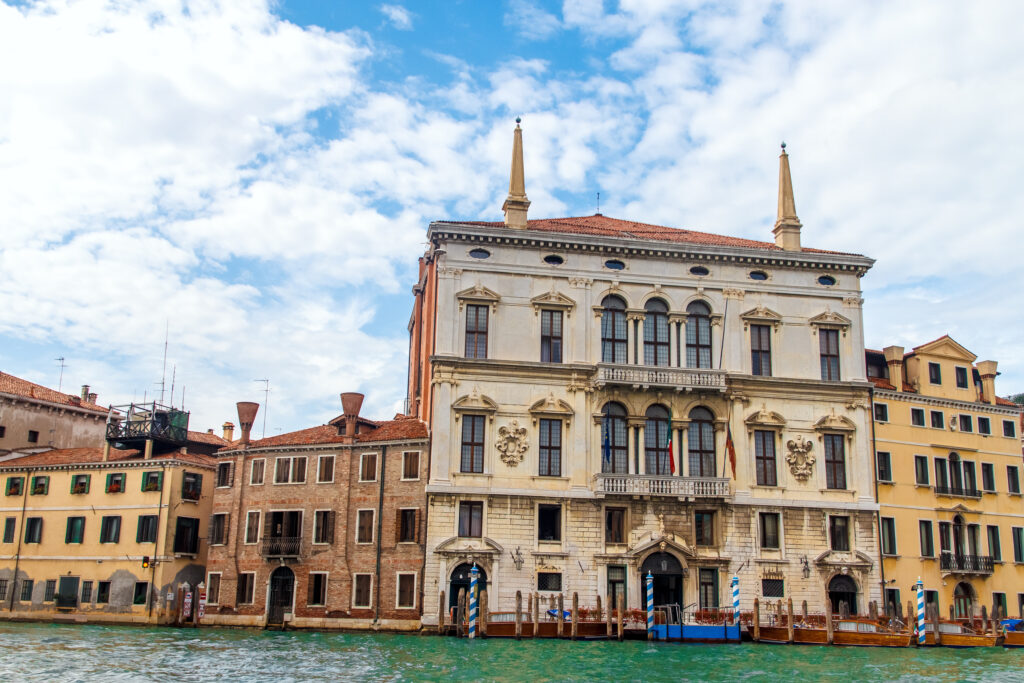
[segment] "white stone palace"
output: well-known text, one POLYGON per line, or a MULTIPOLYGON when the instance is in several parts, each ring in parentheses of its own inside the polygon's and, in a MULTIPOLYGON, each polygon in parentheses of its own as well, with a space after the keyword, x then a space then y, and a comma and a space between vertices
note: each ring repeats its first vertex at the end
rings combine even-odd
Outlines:
POLYGON ((763 242, 594 216, 528 220, 521 129, 516 125, 509 193, 503 222, 434 222, 429 227, 410 327, 409 409, 431 425, 423 623, 436 624, 440 591, 451 602, 475 561, 487 582, 491 610, 512 610, 516 591, 548 597, 578 592, 583 606, 625 595, 629 608, 642 606, 642 574, 654 573, 656 604, 677 604, 687 611, 729 605, 729 579, 740 576, 743 610, 751 609, 753 598, 806 600, 811 611, 822 612, 828 599, 862 613, 881 596, 877 519, 872 470, 870 397, 865 368, 860 280, 874 262, 866 256, 803 248, 785 147, 780 158, 779 202, 773 242, 763 242))

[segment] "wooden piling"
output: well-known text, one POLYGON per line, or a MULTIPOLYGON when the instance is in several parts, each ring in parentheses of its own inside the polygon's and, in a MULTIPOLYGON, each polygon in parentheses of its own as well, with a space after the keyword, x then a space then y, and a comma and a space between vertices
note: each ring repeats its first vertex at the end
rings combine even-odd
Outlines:
POLYGON ((480 590, 480 621, 478 630, 479 630, 480 635, 486 637, 487 633, 487 624, 489 617, 487 597, 487 589, 480 590))
POLYGON ((617 637, 619 641, 622 641, 624 636, 623 622, 625 607, 625 599, 624 595, 619 595, 619 601, 617 619, 617 637))
POLYGON ((446 611, 445 591, 441 590, 439 598, 438 615, 438 634, 443 635, 445 631, 446 611))
POLYGON ((806 600, 802 600, 802 619, 803 623, 808 624, 808 604, 806 600))
POLYGON ((932 613, 931 611, 934 639, 934 644, 937 646, 941 645, 941 635, 939 627, 939 611, 936 605, 932 604, 932 613))
POLYGON ((535 592, 532 597, 532 601, 533 609, 532 613, 533 625, 533 637, 539 637, 539 630, 540 616, 539 602, 540 596, 535 592))
POLYGON ((794 614, 793 609, 793 602, 791 596, 787 601, 787 642, 792 644, 794 641, 794 629, 793 618, 794 614))
POLYGON ((596 621, 600 622, 603 620, 602 603, 601 597, 599 594, 596 599, 596 621))
POLYGON ((984 635, 988 634, 989 628, 988 610, 985 605, 981 605, 981 624, 982 634, 984 635))
POLYGON ((759 599, 755 597, 753 604, 753 616, 752 620, 753 632, 753 639, 756 643, 759 641, 760 631, 760 606, 759 599))
POLYGON ((827 637, 827 644, 832 645, 834 641, 834 633, 833 610, 830 599, 826 593, 825 600, 825 617, 827 637))
POLYGON ((606 617, 606 637, 610 640, 613 634, 613 600, 609 599, 608 606, 605 617, 606 617))
POLYGON ((949 617, 950 621, 956 620, 955 619, 955 615, 954 606, 951 604, 948 609, 949 613, 949 617))
POLYGON ((563 616, 564 610, 564 601, 563 594, 559 592, 557 600, 557 605, 556 609, 557 613, 556 619, 557 636, 560 640, 563 636, 563 630, 564 620, 563 616))
POLYGON ((516 640, 521 639, 522 633, 522 596, 521 591, 516 591, 515 608, 515 636, 516 640))
POLYGON ((526 611, 527 615, 533 614, 534 602, 534 594, 530 593, 527 597, 527 607, 526 611))
POLYGON ((878 615, 877 611, 877 607, 875 601, 870 601, 868 604, 869 619, 872 621, 877 621, 878 615))
POLYGON ((466 588, 460 588, 457 599, 456 622, 456 632, 458 637, 465 635, 463 629, 464 620, 466 615, 465 611, 466 597, 466 588))
POLYGON ((571 639, 575 641, 578 636, 578 612, 579 608, 578 603, 578 592, 573 592, 572 609, 571 639))

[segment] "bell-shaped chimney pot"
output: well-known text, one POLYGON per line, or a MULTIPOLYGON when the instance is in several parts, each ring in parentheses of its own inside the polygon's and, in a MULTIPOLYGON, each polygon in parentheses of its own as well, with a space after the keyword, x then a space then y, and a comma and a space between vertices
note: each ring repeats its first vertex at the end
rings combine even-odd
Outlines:
POLYGON ((346 392, 340 394, 345 420, 345 436, 352 439, 356 434, 356 427, 362 403, 365 398, 363 394, 354 392, 346 392))
POLYGON ((250 441, 250 435, 256 414, 259 408, 259 404, 254 402, 243 402, 236 403, 241 431, 240 445, 248 445, 250 441))

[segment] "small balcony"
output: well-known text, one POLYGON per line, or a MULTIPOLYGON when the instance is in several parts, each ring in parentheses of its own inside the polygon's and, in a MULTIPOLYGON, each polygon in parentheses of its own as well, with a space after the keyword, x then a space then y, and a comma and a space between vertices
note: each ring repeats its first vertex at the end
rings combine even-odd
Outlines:
POLYGON ((598 474, 594 476, 595 492, 598 496, 611 495, 625 495, 706 498, 727 498, 730 494, 729 480, 724 478, 690 477, 682 477, 666 475, 598 474))
POLYGON ((706 390, 724 392, 726 388, 726 372, 722 370, 630 365, 622 364, 598 364, 594 382, 599 387, 607 385, 628 386, 636 389, 663 388, 678 391, 706 390))
POLYGON ((936 484, 933 492, 937 495, 942 495, 954 497, 977 498, 982 498, 982 492, 976 488, 947 484, 936 484))
POLYGON ((988 575, 993 573, 994 565, 992 557, 988 556, 966 555, 947 553, 941 553, 940 560, 940 570, 946 572, 962 574, 979 574, 988 575))
POLYGON ((300 556, 301 537, 267 537, 262 539, 260 547, 261 555, 267 558, 278 558, 291 557, 296 558, 300 556))

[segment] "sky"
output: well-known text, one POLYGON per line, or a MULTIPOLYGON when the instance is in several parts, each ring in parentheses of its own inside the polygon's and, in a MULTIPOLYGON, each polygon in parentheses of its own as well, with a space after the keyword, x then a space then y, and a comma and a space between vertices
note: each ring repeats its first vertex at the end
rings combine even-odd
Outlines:
POLYGON ((983 359, 999 360, 998 394, 1024 392, 1024 298, 1021 278, 1024 159, 1024 4, 1015 0, 977 2, 715 2, 659 0, 517 0, 385 3, 239 0, 0 0, 0 370, 68 392, 88 383, 104 405, 161 397, 192 412, 191 429, 220 428, 239 400, 265 401, 253 431, 267 436, 325 422, 341 412, 339 392, 363 391, 365 416, 384 420, 401 408, 405 390, 411 290, 431 220, 501 220, 515 116, 523 119, 527 192, 533 218, 595 213, 597 192, 604 215, 770 241, 776 205, 779 142, 787 142, 804 245, 866 254, 878 261, 862 281, 867 347, 916 346, 947 333, 983 359))

